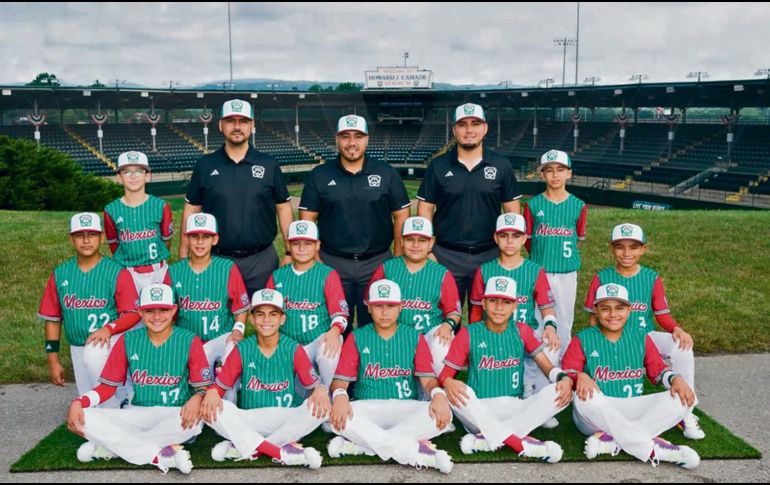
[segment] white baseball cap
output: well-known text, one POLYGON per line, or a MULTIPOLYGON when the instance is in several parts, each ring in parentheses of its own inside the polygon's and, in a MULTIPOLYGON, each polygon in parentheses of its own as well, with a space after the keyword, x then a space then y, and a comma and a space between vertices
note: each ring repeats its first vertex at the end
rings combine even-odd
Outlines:
POLYGON ((629 305, 630 305, 629 295, 627 289, 623 286, 616 284, 607 284, 599 287, 596 291, 594 305, 597 305, 599 302, 607 300, 617 300, 629 305))
POLYGON ((102 233, 102 227, 100 218, 96 213, 86 212, 79 213, 72 216, 70 222, 70 234, 81 232, 95 232, 102 233))
POLYGON ((409 217, 404 223, 402 231, 402 236, 422 236, 428 238, 433 238, 433 227, 431 221, 425 218, 417 216, 418 217, 409 217))
POLYGON ((516 281, 508 277, 492 277, 487 282, 484 295, 484 298, 499 298, 517 301, 517 286, 516 281))
POLYGON ((369 294, 366 303, 369 304, 401 304, 401 291, 399 286, 394 282, 386 279, 382 279, 372 283, 369 290, 369 294))
POLYGON ((526 220, 522 215, 514 213, 504 213, 497 218, 496 229, 496 234, 504 232, 513 232, 526 233, 526 220))
POLYGON ((139 167, 149 172, 150 170, 148 158, 144 153, 137 151, 127 151, 129 152, 124 152, 119 155, 116 170, 117 172, 126 167, 133 166, 139 167))
POLYGON ((455 124, 465 118, 476 118, 486 122, 485 114, 483 108, 479 105, 471 103, 467 103, 456 107, 454 118, 455 124))
POLYGON ((318 226, 313 222, 304 220, 302 221, 295 221, 291 223, 288 229, 288 240, 289 242, 297 240, 318 241, 319 237, 318 226))
POLYGON ((188 216, 185 234, 205 234, 218 235, 218 229, 216 219, 213 215, 205 213, 199 213, 188 216))
POLYGON ((547 165, 555 163, 563 165, 570 169, 572 168, 572 164, 571 159, 567 153, 559 150, 550 150, 541 156, 539 170, 541 170, 547 165))
POLYGON ((367 121, 363 117, 351 114, 339 118, 337 128, 337 134, 347 131, 357 131, 368 135, 368 125, 367 121))
POLYGON ((142 288, 138 310, 164 309, 171 309, 175 306, 172 288, 170 286, 163 284, 153 284, 142 288))
POLYGON ((250 102, 237 99, 225 101, 222 106, 220 119, 236 116, 239 116, 250 120, 254 120, 254 115, 253 108, 250 102))
POLYGON ((252 305, 251 306, 253 312, 258 306, 267 305, 277 308, 283 312, 285 312, 284 305, 284 296, 278 291, 273 289, 265 289, 259 290, 254 293, 251 301, 252 305))
POLYGON ((643 244, 647 243, 645 234, 642 228, 637 225, 629 223, 624 223, 618 225, 613 228, 611 238, 611 243, 621 240, 630 240, 637 241, 643 244))

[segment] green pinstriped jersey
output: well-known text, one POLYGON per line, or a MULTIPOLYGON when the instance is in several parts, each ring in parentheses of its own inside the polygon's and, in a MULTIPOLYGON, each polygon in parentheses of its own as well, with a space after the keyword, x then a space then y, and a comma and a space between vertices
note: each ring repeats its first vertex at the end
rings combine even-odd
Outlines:
POLYGON ((420 376, 415 374, 415 357, 419 339, 421 334, 406 326, 398 326, 397 330, 390 339, 385 340, 377 334, 374 323, 353 331, 359 358, 358 374, 354 392, 354 398, 360 400, 386 400, 390 399, 405 400, 418 400, 416 385, 420 383, 414 378, 420 376))
POLYGON ((162 222, 166 201, 149 194, 147 201, 136 207, 130 207, 124 204, 121 199, 117 199, 106 206, 105 211, 115 225, 116 233, 116 240, 111 239, 108 234, 109 243, 117 242, 117 249, 114 254, 114 260, 125 267, 130 267, 154 264, 168 259, 170 253, 162 236, 162 222))
POLYGON ((286 322, 281 328, 281 333, 291 338, 304 346, 310 344, 331 328, 331 318, 326 304, 325 287, 328 277, 334 270, 327 265, 317 262, 307 271, 299 275, 295 273, 292 265, 286 265, 274 271, 272 276, 275 289, 283 294, 285 299, 286 322))
POLYGON ((239 343, 238 348, 242 361, 241 388, 239 395, 239 409, 252 409, 270 407, 298 407, 304 400, 295 393, 295 379, 294 362, 295 354, 299 345, 296 341, 284 336, 279 339, 278 345, 273 354, 268 359, 259 348, 256 335, 253 335, 239 343))
POLYGON ((598 326, 586 328, 576 335, 579 339, 586 359, 585 372, 593 379, 604 394, 611 397, 623 398, 641 396, 643 392, 643 383, 646 372, 644 364, 646 348, 646 333, 634 331, 624 331, 620 339, 613 343, 605 337, 598 326))
POLYGON ((525 353, 524 343, 515 324, 509 324, 504 332, 498 334, 489 330, 484 323, 480 322, 468 326, 469 340, 469 347, 468 386, 474 390, 479 399, 507 396, 521 398, 523 394, 524 365, 523 360, 525 353))
POLYGON ((570 194, 568 198, 557 204, 547 199, 544 195, 540 194, 527 202, 527 206, 531 214, 532 220, 530 257, 532 261, 541 265, 550 273, 570 273, 578 270, 581 265, 581 257, 578 245, 577 225, 584 207, 584 202, 570 194))
POLYGON ((640 271, 635 275, 629 278, 623 276, 618 273, 614 267, 607 268, 597 273, 602 286, 603 285, 612 283, 624 286, 628 291, 631 304, 631 312, 627 321, 627 328, 632 328, 640 330, 644 333, 648 333, 655 330, 655 321, 652 306, 653 290, 658 274, 657 272, 644 266, 640 266, 640 271))
POLYGON ((235 321, 232 311, 228 305, 229 299, 228 284, 232 268, 234 264, 231 260, 213 256, 207 268, 202 273, 196 273, 191 267, 187 258, 172 264, 169 268, 169 274, 176 301, 179 307, 176 323, 177 327, 191 331, 205 342, 231 332, 235 321))
POLYGON ((534 294, 538 276, 543 267, 529 260, 524 260, 522 264, 514 269, 506 269, 500 264, 498 259, 494 259, 482 264, 480 268, 482 277, 484 284, 490 279, 494 277, 508 277, 516 281, 517 305, 516 312, 511 316, 510 324, 515 324, 517 321, 525 323, 535 330, 539 325, 535 317, 535 313, 536 303, 534 294))
POLYGON ((153 406, 172 407, 181 407, 192 397, 193 390, 189 383, 190 378, 188 366, 191 345, 195 337, 193 333, 180 328, 174 328, 170 336, 160 347, 156 347, 150 340, 147 328, 124 333, 125 348, 134 394, 132 404, 136 406, 149 407, 153 406))
POLYGON ((70 345, 83 346, 90 334, 100 329, 105 325, 116 320, 119 315, 115 300, 116 284, 120 272, 123 268, 109 258, 102 258, 94 268, 84 273, 77 264, 77 258, 74 257, 60 265, 54 270, 54 274, 66 337, 70 345))
POLYGON ((442 310, 440 306, 442 284, 448 270, 442 265, 431 260, 419 271, 415 273, 410 272, 403 257, 396 257, 383 262, 384 277, 398 284, 401 290, 402 308, 398 321, 400 326, 408 326, 425 334, 443 322, 442 310))

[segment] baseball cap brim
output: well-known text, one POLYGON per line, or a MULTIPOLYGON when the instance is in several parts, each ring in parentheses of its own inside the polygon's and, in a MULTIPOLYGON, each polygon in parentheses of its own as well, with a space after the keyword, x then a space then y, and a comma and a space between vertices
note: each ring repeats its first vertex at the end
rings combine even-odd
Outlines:
POLYGON ((502 228, 496 231, 495 234, 499 234, 507 232, 512 232, 522 234, 526 234, 526 232, 519 229, 508 227, 504 228, 502 228))
POLYGON ((608 297, 599 298, 594 301, 594 306, 598 305, 601 302, 609 300, 616 300, 630 306, 631 302, 625 299, 616 296, 614 297, 606 296, 608 297))
POLYGON ((172 304, 167 304, 157 303, 155 304, 150 304, 142 306, 137 307, 138 310, 142 310, 163 309, 172 309, 176 306, 172 304))
POLYGON ((297 241, 306 241, 317 242, 320 240, 307 236, 295 236, 297 237, 292 237, 287 239, 288 242, 297 241))
POLYGON ((102 230, 91 229, 87 228, 82 228, 71 231, 70 230, 70 234, 74 234, 86 232, 97 234, 102 234, 102 230))
POLYGON ((516 302, 518 298, 513 298, 509 295, 493 293, 491 294, 485 294, 483 298, 499 298, 516 302))
POLYGON ((468 119, 478 119, 478 120, 483 122, 486 123, 486 121, 484 118, 474 115, 467 115, 469 116, 464 116, 459 118, 455 120, 455 124, 463 120, 468 119))
POLYGON ((396 304, 400 305, 402 302, 399 300, 393 300, 387 299, 389 300, 378 300, 372 301, 370 300, 364 303, 368 304, 366 305, 373 304, 396 304))
POLYGON ((612 239, 609 244, 612 244, 616 242, 627 240, 637 242, 643 245, 646 245, 646 241, 644 241, 638 238, 630 237, 619 237, 621 238, 612 239))
POLYGON ((260 302, 252 306, 251 311, 252 313, 257 310, 258 307, 263 306, 269 306, 275 308, 279 310, 283 313, 285 313, 285 310, 281 307, 280 306, 270 302, 260 302))
POLYGON ((246 119, 254 121, 253 120, 253 118, 247 115, 245 115, 241 113, 231 113, 221 117, 220 119, 224 119, 229 118, 238 117, 246 119))
POLYGON ((218 233, 210 230, 204 229, 195 229, 193 230, 187 231, 186 230, 185 235, 198 234, 207 234, 215 236, 219 234, 218 233))
POLYGON ((417 232, 410 232, 402 234, 402 237, 414 236, 423 237, 427 239, 430 239, 434 236, 430 236, 423 233, 417 232))
POLYGON ((115 168, 115 172, 117 173, 126 168, 131 167, 138 167, 143 169, 147 172, 151 172, 149 165, 142 164, 136 163, 127 163, 129 164, 124 164, 115 168))
POLYGON ((365 131, 361 129, 357 128, 347 128, 343 130, 337 132, 337 135, 342 134, 348 132, 358 132, 368 136, 368 133, 365 131))
POLYGON ((538 171, 541 171, 547 166, 555 164, 563 166, 571 170, 573 168, 572 167, 565 163, 560 161, 547 161, 549 162, 541 163, 538 168, 538 171))

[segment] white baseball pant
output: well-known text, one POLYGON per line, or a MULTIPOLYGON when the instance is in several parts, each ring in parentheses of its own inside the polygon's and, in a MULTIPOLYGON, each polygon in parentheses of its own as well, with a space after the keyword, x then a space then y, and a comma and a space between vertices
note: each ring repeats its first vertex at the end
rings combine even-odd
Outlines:
MULTIPOLYGON (((556 312, 557 326, 557 333, 561 341, 561 345, 559 353, 559 363, 570 343, 572 330, 574 319, 574 312, 576 300, 577 282, 577 272, 569 273, 548 273, 546 274, 556 305, 554 308, 556 312)), ((536 318, 539 324, 542 325, 542 317, 538 308, 535 310, 536 318)))
MULTIPOLYGON (((82 395, 99 385, 99 379, 108 358, 110 351, 114 346, 120 335, 115 335, 110 338, 109 346, 93 345, 88 345, 80 347, 71 347, 72 362, 78 388, 78 392, 82 395), (81 381, 90 387, 85 390, 81 390, 81 381)), ((118 387, 114 395, 107 401, 98 406, 102 408, 118 408, 123 401, 128 397, 131 391, 131 385, 128 379, 125 385, 118 387)))
POLYGON ((168 268, 168 264, 164 261, 152 264, 153 270, 152 272, 142 273, 135 271, 133 267, 128 267, 126 268, 132 276, 137 292, 137 294, 141 296, 141 290, 147 286, 154 284, 162 284, 164 282, 168 268))
POLYGON ((437 429, 435 421, 429 414, 429 403, 424 401, 384 400, 363 400, 351 402, 353 417, 348 419, 345 430, 341 432, 332 428, 335 433, 377 455, 384 461, 393 459, 400 464, 414 466, 418 463, 420 441, 427 440, 454 429, 451 423, 441 430, 437 429))
POLYGON ((671 333, 654 331, 648 334, 652 340, 662 357, 670 361, 672 370, 681 376, 695 393, 694 378, 694 367, 695 367, 693 350, 681 350, 678 345, 674 340, 671 333))
POLYGON ((265 440, 279 447, 299 441, 328 420, 315 418, 306 402, 295 408, 272 407, 246 410, 240 409, 230 402, 223 401, 224 408, 215 421, 207 424, 224 438, 231 441, 244 459, 251 457, 256 450, 265 440))
MULTIPOLYGON (((550 385, 551 383, 547 375, 544 374, 533 358, 525 353, 524 362, 524 398, 526 399, 550 385)), ((548 358, 552 365, 556 366, 560 366, 560 358, 562 347, 557 352, 552 352, 549 347, 545 347, 542 352, 548 358)), ((542 339, 542 333, 544 329, 541 323, 539 328, 535 332, 538 339, 542 339)))
POLYGON ((584 401, 575 395, 573 403, 573 418, 579 430, 587 436, 600 431, 610 434, 624 451, 644 462, 648 461, 653 450, 653 439, 674 426, 692 412, 692 408, 683 405, 678 396, 673 396, 668 391, 631 398, 613 398, 596 391, 592 399, 584 401))
MULTIPOLYGON (((208 341, 203 344, 203 349, 210 366, 211 375, 215 376, 215 364, 218 359, 223 366, 227 357, 236 345, 226 343, 231 333, 227 333, 208 341)), ((237 393, 240 386, 238 381, 233 389, 226 391, 224 399, 230 402, 235 403, 237 399, 237 393)))
MULTIPOLYGON (((326 357, 324 353, 326 348, 326 344, 323 340, 325 334, 320 336, 316 339, 303 347, 311 361, 316 364, 322 384, 329 388, 334 377, 341 353, 341 351, 333 358, 326 357)), ((307 390, 300 385, 296 385, 295 387, 300 395, 304 395, 305 398, 309 396, 312 391, 307 390)), ((340 342, 343 343, 343 337, 340 335, 340 342)))
POLYGON ((187 430, 182 429, 181 407, 130 407, 123 409, 112 409, 90 408, 84 409, 85 422, 84 433, 88 440, 107 449, 130 463, 138 465, 151 464, 163 447, 184 443, 202 432, 203 422, 187 430))
POLYGON ((477 434, 481 432, 491 449, 496 449, 503 445, 504 441, 512 435, 523 438, 564 409, 557 406, 555 401, 557 393, 555 384, 551 384, 533 396, 524 400, 512 397, 503 397, 479 399, 471 387, 467 387, 469 399, 463 407, 452 406, 452 410, 469 433, 477 434))

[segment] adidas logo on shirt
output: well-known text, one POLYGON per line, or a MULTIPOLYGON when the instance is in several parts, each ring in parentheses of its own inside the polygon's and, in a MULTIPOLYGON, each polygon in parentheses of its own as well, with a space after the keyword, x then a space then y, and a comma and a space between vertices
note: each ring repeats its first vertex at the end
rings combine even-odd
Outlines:
POLYGON ((68 284, 68 280, 66 280, 61 283, 61 287, 67 287, 69 283, 68 284))
POLYGON ((130 360, 134 361, 138 361, 139 359, 138 355, 136 353, 131 356, 130 360))
POLYGON ((451 170, 446 173, 445 177, 453 177, 453 174, 451 170))
POLYGON ((256 369, 256 365, 252 362, 251 362, 248 367, 248 368, 252 369, 256 369))
POLYGON ((116 221, 115 223, 118 224, 122 223, 124 221, 121 215, 116 221))
POLYGON ((277 283, 275 286, 276 289, 279 289, 283 287, 283 284, 281 283, 277 283))
POLYGON ((210 176, 214 176, 219 175, 219 173, 216 169, 211 172, 210 176))
POLYGON ((337 185, 335 180, 331 180, 327 185, 328 186, 335 186, 337 185))
POLYGON ((591 355, 592 358, 598 358, 599 356, 598 352, 597 351, 593 351, 591 355))
POLYGON ((366 347, 363 351, 362 353, 365 354, 370 354, 370 351, 368 347, 366 347))
POLYGON ((544 217, 544 212, 541 210, 537 213, 537 217, 544 217))
POLYGON ((176 287, 177 288, 182 288, 181 282, 177 282, 176 287))
POLYGON ((485 349, 487 348, 487 346, 486 342, 481 342, 478 347, 478 348, 485 349))

